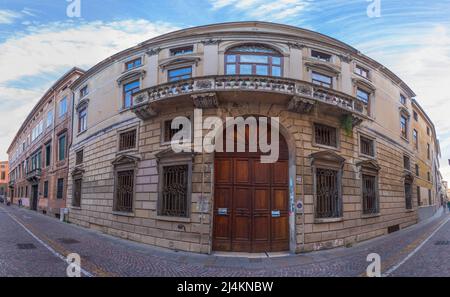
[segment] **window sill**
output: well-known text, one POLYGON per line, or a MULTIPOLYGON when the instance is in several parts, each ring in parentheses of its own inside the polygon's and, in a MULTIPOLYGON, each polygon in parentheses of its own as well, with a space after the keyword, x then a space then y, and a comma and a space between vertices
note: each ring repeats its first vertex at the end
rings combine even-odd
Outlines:
POLYGON ((86 133, 87 131, 87 129, 84 130, 80 132, 78 132, 76 136, 78 137, 81 136, 81 135, 86 133))
POLYGON ((82 208, 77 206, 70 206, 70 209, 78 210, 82 210, 82 208))
POLYGON ((361 218, 366 219, 378 217, 382 216, 379 214, 381 213, 378 213, 374 214, 362 214, 361 218))
POLYGON ((122 108, 119 110, 119 114, 125 113, 129 111, 131 111, 132 107, 128 107, 130 108, 122 108))
POLYGON ((342 217, 338 218, 316 218, 314 219, 314 223, 318 224, 327 223, 331 223, 340 222, 344 221, 344 218, 342 217))
POLYGON ((133 153, 137 153, 135 154, 139 153, 138 148, 135 148, 131 149, 119 151, 116 154, 116 156, 119 156, 128 154, 133 153))
POLYGON ((329 150, 333 150, 339 152, 340 152, 340 147, 336 147, 330 146, 314 143, 312 145, 313 147, 322 148, 329 150))
POLYGON ((134 211, 133 213, 124 212, 116 211, 112 211, 113 216, 114 215, 126 217, 135 217, 134 211))
POLYGON ((164 221, 178 222, 189 223, 191 222, 191 218, 176 217, 164 216, 157 215, 156 218, 157 220, 164 221))
POLYGON ((415 211, 415 209, 407 209, 406 208, 405 213, 410 213, 415 211))
POLYGON ((360 152, 359 155, 361 157, 373 160, 376 160, 377 159, 375 154, 375 156, 373 156, 367 155, 363 153, 360 152))

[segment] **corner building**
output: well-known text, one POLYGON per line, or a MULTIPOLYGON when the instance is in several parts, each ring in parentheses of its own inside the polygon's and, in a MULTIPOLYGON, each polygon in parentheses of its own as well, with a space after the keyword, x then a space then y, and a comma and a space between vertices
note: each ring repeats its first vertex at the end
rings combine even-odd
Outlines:
MULTIPOLYGON (((416 154, 412 142, 411 120, 413 91, 391 71, 342 42, 315 32, 289 26, 262 22, 239 22, 196 27, 163 35, 116 54, 94 66, 72 85, 75 99, 73 141, 70 151, 68 198, 70 222, 123 238, 167 248, 202 253, 217 251, 261 252, 280 251, 302 252, 342 246, 392 232, 416 223, 418 219, 417 186, 412 164, 416 164, 416 154), (275 164, 260 163, 260 153, 174 153, 170 147, 171 138, 177 130, 171 130, 171 120, 178 116, 186 116, 192 119, 196 108, 202 109, 203 116, 231 117, 248 116, 280 117, 280 158, 275 164), (299 201, 303 202, 303 213, 295 207, 299 201)), ((433 132, 430 145, 438 144, 433 132)))

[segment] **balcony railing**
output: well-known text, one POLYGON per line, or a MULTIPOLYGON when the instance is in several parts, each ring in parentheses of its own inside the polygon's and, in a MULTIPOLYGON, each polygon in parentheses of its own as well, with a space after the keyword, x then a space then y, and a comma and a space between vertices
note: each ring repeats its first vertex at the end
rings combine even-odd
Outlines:
POLYGON ((133 95, 133 107, 135 110, 154 102, 184 95, 213 92, 241 91, 252 92, 264 92, 282 94, 303 98, 336 106, 349 112, 355 114, 365 117, 369 117, 367 104, 356 98, 341 92, 304 81, 284 78, 261 76, 214 76, 198 77, 159 85, 141 90, 133 95))
POLYGON ((39 168, 35 169, 34 169, 28 172, 27 172, 26 176, 27 180, 36 180, 40 179, 42 172, 43 171, 39 168))

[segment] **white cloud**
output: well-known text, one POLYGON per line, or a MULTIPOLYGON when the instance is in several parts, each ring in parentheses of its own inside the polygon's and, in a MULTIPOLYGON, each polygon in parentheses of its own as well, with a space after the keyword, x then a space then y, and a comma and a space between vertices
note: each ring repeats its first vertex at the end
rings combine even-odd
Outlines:
POLYGON ((10 24, 14 22, 14 21, 22 16, 21 14, 10 10, 4 10, 0 9, 0 24, 10 24))
POLYGON ((285 20, 296 16, 306 9, 310 1, 308 0, 280 0, 276 1, 266 0, 209 0, 214 10, 219 10, 225 8, 230 8, 236 11, 244 13, 247 17, 262 20, 268 20, 272 21, 281 20, 287 21, 285 20))
POLYGON ((58 22, 40 26, 28 27, 27 31, 10 38, 0 44, 0 64, 5 71, 0 71, 0 116, 2 129, 0 133, 0 159, 7 158, 6 151, 24 119, 54 80, 74 66, 78 66, 86 69, 117 52, 136 45, 141 42, 164 33, 179 29, 166 23, 153 23, 146 20, 127 20, 114 22, 89 22, 78 24, 71 22, 58 22), (29 81, 43 81, 47 85, 31 86, 24 90, 16 86, 25 79, 29 81))

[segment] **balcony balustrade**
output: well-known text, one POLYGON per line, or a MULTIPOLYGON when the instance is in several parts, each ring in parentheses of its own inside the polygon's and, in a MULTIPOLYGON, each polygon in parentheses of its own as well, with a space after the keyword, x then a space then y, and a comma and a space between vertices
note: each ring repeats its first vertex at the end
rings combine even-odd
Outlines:
POLYGON ((37 181, 41 178, 42 172, 43 171, 39 168, 37 168, 32 170, 28 172, 27 172, 26 176, 27 180, 31 182, 33 181, 37 181))

